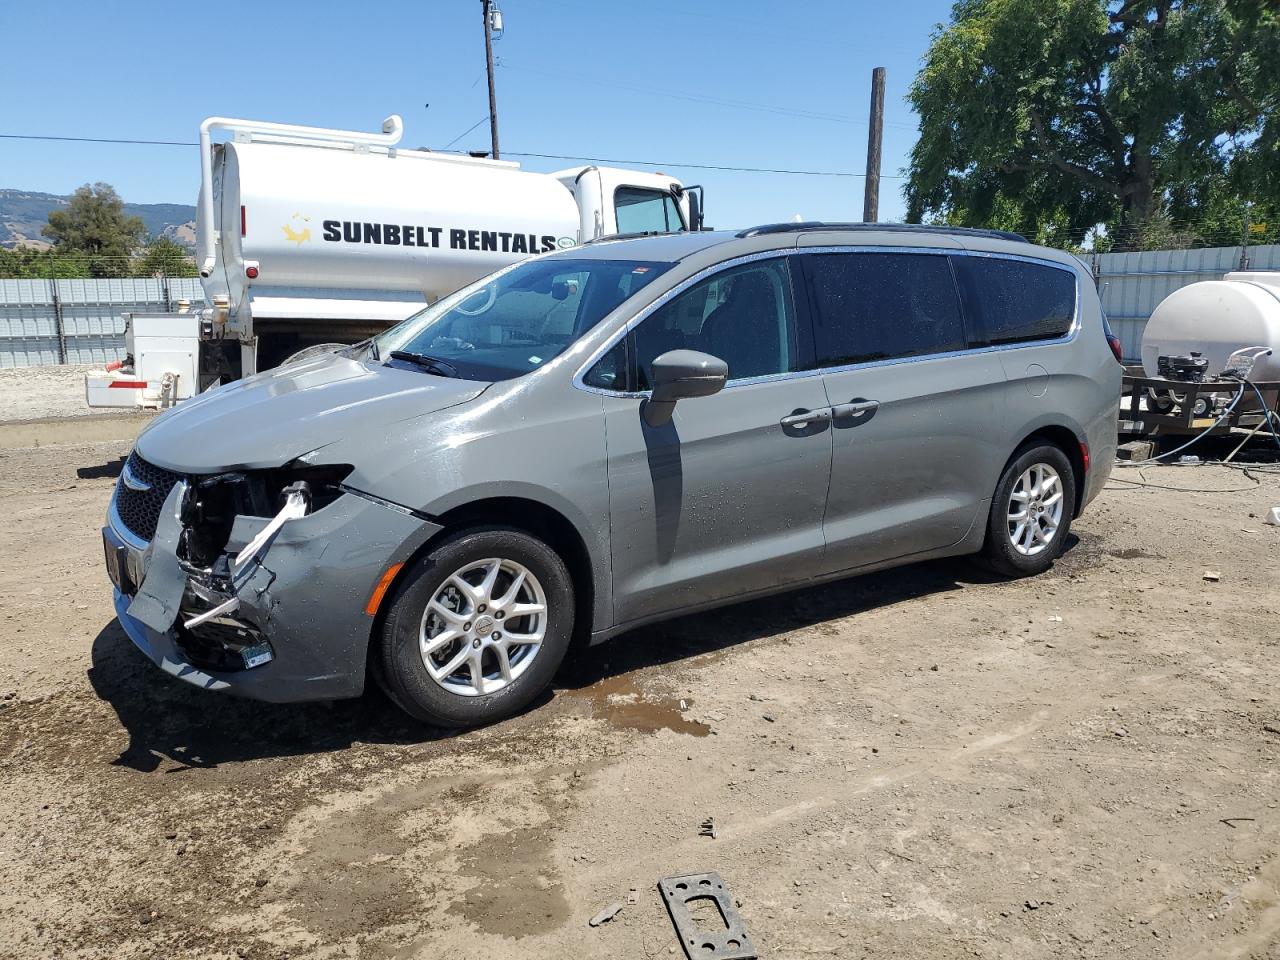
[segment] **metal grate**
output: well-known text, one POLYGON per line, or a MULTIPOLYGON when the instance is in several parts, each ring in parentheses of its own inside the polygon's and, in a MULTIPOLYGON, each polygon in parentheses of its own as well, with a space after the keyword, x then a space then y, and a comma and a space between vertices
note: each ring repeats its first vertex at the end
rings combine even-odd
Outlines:
POLYGON ((130 454, 116 487, 115 496, 116 511, 120 520, 133 535, 145 541, 150 541, 155 535, 161 508, 173 487, 182 477, 178 474, 148 463, 135 452, 130 454))

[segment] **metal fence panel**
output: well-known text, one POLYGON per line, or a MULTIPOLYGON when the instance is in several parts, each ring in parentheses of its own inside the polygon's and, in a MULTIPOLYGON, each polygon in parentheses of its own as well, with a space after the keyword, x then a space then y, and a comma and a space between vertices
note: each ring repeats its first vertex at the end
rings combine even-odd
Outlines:
POLYGON ((103 279, 74 278, 53 280, 0 279, 0 368, 58 364, 64 348, 67 363, 102 363, 125 356, 123 314, 130 312, 162 312, 173 309, 179 299, 186 299, 197 308, 205 302, 198 278, 137 278, 103 279))
MULTIPOLYGON (((1098 281, 1099 293, 1113 330, 1121 340, 1126 358, 1135 361, 1140 358, 1141 337, 1147 321, 1157 305, 1176 289, 1194 282, 1221 278, 1225 274, 1239 269, 1243 248, 1235 247, 1102 254, 1093 257, 1093 265, 1098 281)), ((1248 247, 1249 270, 1280 270, 1280 245, 1248 247)))

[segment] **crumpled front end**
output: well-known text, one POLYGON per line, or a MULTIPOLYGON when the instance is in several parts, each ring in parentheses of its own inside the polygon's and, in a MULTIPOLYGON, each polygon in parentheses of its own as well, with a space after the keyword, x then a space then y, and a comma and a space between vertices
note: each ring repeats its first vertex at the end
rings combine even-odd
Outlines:
POLYGON ((441 528, 410 511, 341 485, 348 468, 294 463, 280 469, 191 476, 151 466, 135 452, 129 459, 113 497, 103 535, 119 620, 135 644, 167 673, 199 686, 277 702, 350 697, 363 692, 368 645, 376 607, 371 600, 393 570, 441 528))

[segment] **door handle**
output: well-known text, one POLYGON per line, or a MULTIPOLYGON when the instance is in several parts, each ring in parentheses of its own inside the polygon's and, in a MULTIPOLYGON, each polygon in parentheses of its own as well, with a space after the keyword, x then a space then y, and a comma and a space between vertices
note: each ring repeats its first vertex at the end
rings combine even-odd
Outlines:
POLYGON ((867 400, 855 400, 850 402, 836 405, 831 408, 831 414, 835 417, 842 417, 857 416, 877 410, 880 405, 879 401, 867 400))
POLYGON ((781 419, 780 424, 785 428, 804 429, 813 423, 825 422, 832 419, 832 408, 821 408, 816 410, 801 411, 781 419))

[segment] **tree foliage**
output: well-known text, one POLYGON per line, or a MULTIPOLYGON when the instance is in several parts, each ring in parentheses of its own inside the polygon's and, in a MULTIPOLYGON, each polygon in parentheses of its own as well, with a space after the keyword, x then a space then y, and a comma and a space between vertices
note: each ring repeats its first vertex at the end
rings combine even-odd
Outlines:
POLYGON ((146 243, 147 231, 141 219, 124 215, 122 202, 113 187, 103 182, 77 190, 65 209, 50 212, 44 234, 55 241, 52 248, 45 250, 30 248, 0 249, 0 278, 54 279, 88 277, 99 278, 137 277, 195 277, 197 273, 193 260, 187 250, 167 236, 157 237, 146 243))
POLYGON ((1239 239, 1246 201, 1280 209, 1280 119, 1279 17, 1269 0, 957 0, 950 23, 938 29, 908 98, 921 117, 921 137, 912 152, 907 186, 908 218, 1014 228, 1046 242, 1077 243, 1098 223, 1118 249, 1147 245, 1143 234, 1177 239, 1178 230, 1195 232, 1210 216, 1224 225, 1234 218, 1234 238, 1239 239))
POLYGON ((89 277, 121 277, 129 275, 132 256, 148 235, 141 218, 125 216, 122 200, 111 185, 100 182, 93 185, 87 184, 77 189, 65 209, 50 212, 43 234, 54 242, 54 249, 57 254, 85 259, 89 277))
POLYGON ((132 275, 140 277, 195 277, 197 273, 193 259, 185 248, 168 237, 162 236, 155 239, 148 244, 133 266, 132 275))

